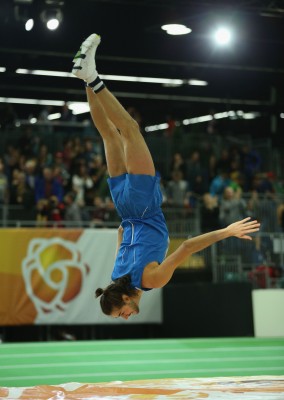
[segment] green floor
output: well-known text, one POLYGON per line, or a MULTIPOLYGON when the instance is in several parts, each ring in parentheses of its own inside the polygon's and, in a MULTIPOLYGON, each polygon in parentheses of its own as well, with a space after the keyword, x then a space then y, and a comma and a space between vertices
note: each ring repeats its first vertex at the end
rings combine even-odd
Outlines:
POLYGON ((241 338, 236 339, 187 339, 151 340, 95 341, 33 343, 0 344, 0 386, 31 386, 43 384, 57 384, 69 382, 98 382, 150 379, 233 376, 278 375, 284 375, 284 338, 270 339, 241 338))

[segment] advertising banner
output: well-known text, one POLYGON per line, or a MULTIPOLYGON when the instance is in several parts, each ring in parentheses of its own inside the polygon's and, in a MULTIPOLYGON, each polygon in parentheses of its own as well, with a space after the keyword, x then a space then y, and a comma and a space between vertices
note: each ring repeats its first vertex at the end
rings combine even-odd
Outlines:
POLYGON ((99 304, 99 300, 95 298, 95 291, 97 287, 106 287, 111 281, 111 276, 115 255, 117 236, 117 231, 112 229, 19 229, 0 229, 0 247, 1 251, 0 268, 0 326, 27 324, 79 324, 158 323, 162 322, 162 307, 161 290, 157 289, 144 293, 140 303, 140 314, 133 316, 127 321, 106 316, 102 313, 99 304))

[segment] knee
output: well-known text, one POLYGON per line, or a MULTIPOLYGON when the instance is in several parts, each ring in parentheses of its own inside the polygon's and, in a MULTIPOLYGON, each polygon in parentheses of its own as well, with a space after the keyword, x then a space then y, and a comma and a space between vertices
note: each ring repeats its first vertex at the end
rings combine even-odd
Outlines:
POLYGON ((140 129, 138 124, 130 115, 126 122, 125 123, 121 130, 121 134, 126 138, 130 138, 134 135, 137 135, 137 133, 140 133, 140 129))

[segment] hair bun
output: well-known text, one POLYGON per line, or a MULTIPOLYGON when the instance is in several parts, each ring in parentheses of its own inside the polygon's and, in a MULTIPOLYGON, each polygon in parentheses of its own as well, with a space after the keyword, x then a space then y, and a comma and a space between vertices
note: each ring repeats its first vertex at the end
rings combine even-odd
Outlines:
POLYGON ((103 294, 104 292, 105 291, 101 288, 97 288, 99 289, 96 289, 95 294, 96 298, 97 298, 103 294))

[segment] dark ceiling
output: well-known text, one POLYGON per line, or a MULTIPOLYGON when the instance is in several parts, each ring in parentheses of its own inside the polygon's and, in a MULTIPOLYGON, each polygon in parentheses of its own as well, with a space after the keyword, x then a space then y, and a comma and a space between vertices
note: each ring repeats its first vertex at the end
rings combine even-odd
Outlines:
MULTIPOLYGON (((180 87, 164 87, 159 84, 133 83, 106 81, 107 85, 119 98, 125 106, 133 106, 139 110, 145 124, 162 123, 166 115, 173 115, 176 119, 205 114, 211 109, 223 111, 229 108, 253 110, 264 109, 269 106, 271 99, 271 86, 277 89, 277 107, 281 110, 284 94, 284 59, 283 55, 284 31, 284 1, 246 1, 136 0, 30 0, 0 0, 0 67, 6 67, 6 72, 0 74, 0 96, 41 99, 85 101, 85 97, 82 83, 78 80, 69 78, 49 77, 15 74, 17 68, 70 71, 72 57, 85 37, 94 32, 99 33, 102 37, 97 59, 98 69, 102 74, 108 74, 187 79, 199 79, 208 81, 208 86, 204 87, 184 85, 180 87), (62 3, 63 21, 58 30, 51 32, 45 28, 38 16, 49 2, 62 3), (222 22, 234 29, 234 41, 229 48, 217 48, 211 38, 212 30, 222 22), (170 36, 160 29, 160 25, 171 22, 185 23, 193 30, 191 34, 180 36, 170 36), (17 13, 23 15, 27 12, 37 20, 31 33, 24 30, 22 21, 17 18, 17 13)), ((16 105, 18 114, 24 119, 27 106, 16 105)))

